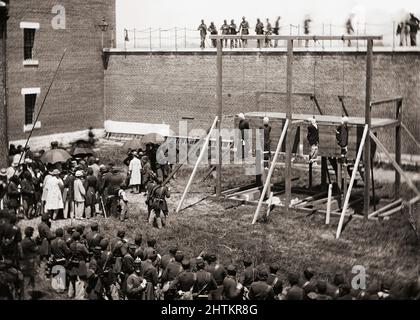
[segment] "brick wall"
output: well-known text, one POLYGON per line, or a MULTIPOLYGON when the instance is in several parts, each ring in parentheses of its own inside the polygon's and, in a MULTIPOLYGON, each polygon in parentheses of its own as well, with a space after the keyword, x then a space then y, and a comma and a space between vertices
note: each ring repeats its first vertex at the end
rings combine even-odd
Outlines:
POLYGON ((37 97, 36 112, 38 111, 44 98, 51 80, 64 50, 68 50, 54 83, 48 96, 40 118, 42 128, 34 131, 34 136, 85 129, 90 126, 102 129, 104 120, 103 111, 104 84, 103 79, 103 66, 101 56, 101 31, 97 26, 104 16, 110 27, 105 36, 104 45, 109 48, 113 32, 115 40, 115 0, 67 0, 60 2, 53 0, 28 0, 23 1, 11 1, 9 13, 10 17, 8 24, 8 79, 9 101, 8 115, 9 125, 9 140, 24 139, 29 134, 23 132, 24 120, 24 99, 20 92, 22 88, 41 87, 41 94, 37 97), (36 22, 40 24, 40 29, 36 31, 33 59, 39 60, 39 65, 34 67, 23 66, 23 31, 20 27, 21 21, 28 22, 36 22), (51 13, 53 6, 59 4, 64 5, 66 12, 66 30, 54 30, 51 23, 55 14, 51 13))
MULTIPOLYGON (((110 57, 108 68, 105 72, 105 97, 106 119, 118 121, 162 123, 170 124, 172 130, 177 131, 178 122, 182 117, 195 118, 189 121, 191 128, 208 128, 217 112, 215 96, 216 90, 216 53, 180 53, 114 52, 110 57)), ((337 95, 349 96, 345 101, 347 109, 351 115, 364 116, 365 72, 366 59, 364 53, 310 53, 300 52, 295 54, 294 69, 294 92, 316 92, 321 106, 325 113, 341 115, 342 111, 337 95)), ((255 91, 262 90, 286 90, 286 53, 259 54, 255 53, 228 53, 224 55, 223 76, 224 126, 232 126, 233 114, 240 112, 257 111, 255 91)), ((403 121, 414 135, 420 138, 420 128, 417 124, 419 119, 420 83, 420 57, 418 53, 409 52, 389 53, 374 53, 374 65, 373 98, 379 98, 401 95, 404 99, 403 121)), ((258 111, 285 111, 285 97, 269 95, 261 97, 258 111)), ((317 111, 310 100, 300 97, 294 97, 294 113, 316 114, 317 111)), ((395 108, 390 105, 373 111, 373 115, 379 117, 395 117, 395 108)), ((394 133, 383 132, 378 136, 393 150, 394 133)), ((419 153, 408 139, 403 139, 403 153, 419 153)))

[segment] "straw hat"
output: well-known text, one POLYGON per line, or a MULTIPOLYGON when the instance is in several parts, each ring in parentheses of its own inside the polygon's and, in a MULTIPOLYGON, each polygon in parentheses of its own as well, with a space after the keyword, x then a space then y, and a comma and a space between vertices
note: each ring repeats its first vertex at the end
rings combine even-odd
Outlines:
POLYGON ((82 177, 83 175, 83 171, 79 170, 77 172, 76 170, 75 177, 82 177))

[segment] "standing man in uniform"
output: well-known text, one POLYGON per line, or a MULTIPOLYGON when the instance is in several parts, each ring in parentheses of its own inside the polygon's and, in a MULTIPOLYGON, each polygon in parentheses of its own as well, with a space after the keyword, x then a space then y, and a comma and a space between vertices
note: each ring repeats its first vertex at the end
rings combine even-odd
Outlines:
MULTIPOLYGON (((353 17, 354 19, 354 14, 352 13, 346 21, 345 27, 346 29, 347 35, 351 36, 354 32, 354 29, 352 23, 353 17)), ((352 46, 351 45, 351 40, 348 40, 348 47, 352 46)))
POLYGON ((215 280, 212 274, 205 270, 205 263, 202 257, 198 257, 196 260, 196 266, 197 270, 196 275, 196 281, 193 290, 193 296, 194 300, 209 300, 209 292, 217 289, 217 285, 215 280))
MULTIPOLYGON (((309 16, 310 15, 306 15, 304 21, 304 33, 306 36, 310 34, 310 24, 312 21, 309 16)), ((305 47, 308 47, 309 43, 309 40, 305 40, 305 47)))
POLYGON ((200 37, 201 41, 200 44, 200 48, 203 49, 205 48, 205 44, 207 32, 207 27, 203 20, 201 20, 201 24, 199 26, 197 30, 200 31, 200 37))
MULTIPOLYGON (((237 27, 233 19, 232 18, 231 23, 229 26, 229 34, 232 35, 236 35, 237 33, 237 27)), ((233 48, 237 48, 238 46, 238 40, 236 39, 231 39, 231 49, 233 48)))
MULTIPOLYGON (((239 27, 239 33, 244 36, 249 35, 249 23, 247 22, 245 17, 242 17, 242 21, 239 27)), ((242 42, 242 47, 245 48, 247 47, 247 39, 243 39, 242 42)))
POLYGON ((22 254, 20 263, 22 272, 24 277, 24 293, 23 295, 25 300, 29 300, 31 297, 29 294, 29 288, 31 288, 33 292, 35 289, 36 264, 37 262, 39 249, 35 242, 33 238, 34 228, 30 227, 26 227, 24 231, 25 237, 21 242, 22 254))
POLYGON ((410 18, 408 21, 408 23, 410 27, 410 42, 411 46, 416 46, 416 41, 417 33, 419 29, 420 20, 412 13, 410 13, 410 18))
POLYGON ((209 299, 212 300, 221 300, 223 291, 223 281, 227 274, 225 269, 223 265, 217 261, 217 259, 216 255, 212 254, 208 256, 208 260, 209 264, 206 268, 206 271, 210 272, 215 280, 217 285, 217 287, 215 290, 211 290, 209 294, 209 299))
MULTIPOLYGON (((258 17, 257 22, 255 29, 256 35, 264 35, 264 25, 260 20, 258 17)), ((261 48, 261 40, 257 40, 257 47, 260 48, 261 48)))
POLYGON ((348 136, 349 132, 348 125, 348 117, 344 116, 343 116, 341 120, 341 124, 337 127, 336 132, 336 137, 337 143, 339 146, 341 150, 341 159, 344 163, 347 157, 348 147, 348 136))
POLYGON ((223 295, 222 293, 223 300, 242 300, 243 298, 244 289, 242 284, 237 280, 236 275, 237 274, 236 267, 230 264, 227 268, 227 275, 224 280, 223 283, 223 295))
MULTIPOLYGON (((273 34, 275 35, 279 35, 280 31, 280 21, 281 17, 279 16, 278 16, 275 22, 275 27, 273 29, 273 34)), ((278 40, 275 40, 274 46, 275 48, 278 47, 278 40)))
MULTIPOLYGON (((214 23, 215 22, 211 22, 209 27, 208 30, 209 31, 211 35, 216 35, 218 34, 217 29, 214 23)), ((212 40, 212 47, 215 48, 217 47, 217 40, 213 39, 212 40)))
MULTIPOLYGON (((230 28, 228 24, 227 25, 227 20, 224 20, 224 22, 220 29, 222 33, 222 35, 229 35, 229 28, 230 28)), ((225 39, 224 42, 224 47, 227 47, 228 45, 228 39, 225 39)))
MULTIPOLYGON (((265 35, 268 36, 272 35, 272 26, 268 18, 266 20, 266 28, 265 35)), ((272 45, 272 41, 268 39, 266 39, 265 44, 266 49, 268 47, 270 47, 271 49, 272 45)))

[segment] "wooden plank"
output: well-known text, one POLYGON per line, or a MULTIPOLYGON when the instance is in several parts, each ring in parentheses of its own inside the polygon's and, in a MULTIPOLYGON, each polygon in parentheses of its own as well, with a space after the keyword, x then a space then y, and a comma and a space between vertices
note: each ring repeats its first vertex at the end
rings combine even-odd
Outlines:
MULTIPOLYGON (((373 61, 373 40, 369 39, 367 42, 366 69, 366 82, 365 105, 365 123, 368 127, 368 134, 372 126, 371 114, 372 87, 373 61)), ((365 172, 364 177, 364 212, 366 219, 369 213, 370 207, 370 189, 371 155, 371 141, 368 135, 365 141, 364 146, 364 151, 363 156, 365 172)))
POLYGON ((244 40, 285 40, 289 41, 298 40, 309 40, 318 41, 322 40, 333 41, 362 40, 382 40, 384 36, 378 35, 360 35, 356 36, 348 35, 336 36, 314 35, 261 35, 210 35, 209 38, 211 40, 223 40, 221 39, 239 40, 243 39, 244 40))
POLYGON ((402 210, 402 206, 401 205, 397 207, 388 211, 382 213, 377 216, 381 217, 387 217, 392 215, 396 213, 401 211, 402 210))
POLYGON ((381 208, 370 214, 369 215, 368 217, 370 218, 375 216, 381 213, 398 205, 402 204, 402 199, 399 199, 381 208))
POLYGON ((269 216, 271 211, 271 207, 273 199, 273 192, 270 192, 270 194, 268 202, 267 206, 268 204, 266 215, 267 219, 269 216))
POLYGON ((289 120, 288 121, 287 119, 284 127, 275 152, 267 177, 263 190, 261 194, 255 214, 253 219, 252 224, 255 224, 258 218, 259 212, 261 208, 262 204, 263 201, 268 188, 268 184, 270 183, 272 174, 273 174, 278 155, 279 153, 289 125, 289 120))
POLYGON ((292 121, 292 103, 293 81, 293 40, 289 39, 287 43, 287 63, 286 86, 287 97, 286 100, 286 118, 288 122, 287 130, 286 143, 286 151, 285 166, 286 164, 285 173, 285 186, 286 194, 285 205, 287 209, 290 206, 291 200, 291 190, 292 186, 291 177, 291 156, 292 150, 291 141, 291 133, 289 129, 289 126, 292 121))
POLYGON ((218 162, 216 165, 217 178, 216 185, 216 192, 217 196, 221 196, 222 186, 222 142, 221 129, 223 113, 223 99, 222 95, 223 91, 223 65, 222 44, 222 40, 217 40, 217 70, 216 89, 217 103, 218 109, 218 113, 217 118, 218 116, 217 126, 218 132, 217 136, 219 137, 218 144, 218 153, 219 157, 218 162))
POLYGON ((416 145, 420 150, 420 144, 414 136, 408 129, 404 124, 405 123, 401 123, 401 127, 403 128, 410 138, 416 145))
POLYGON ((420 196, 420 192, 419 191, 412 181, 408 176, 402 169, 391 155, 384 146, 375 135, 371 132, 370 134, 371 138, 388 158, 399 173, 405 180, 408 185, 416 194, 416 195, 420 196))
POLYGON ((393 97, 381 99, 375 100, 370 103, 371 106, 377 106, 375 105, 385 104, 389 103, 402 101, 404 99, 400 96, 398 97, 393 97))
MULTIPOLYGON (((351 179, 349 185, 344 204, 339 223, 337 230, 336 236, 337 240, 340 236, 344 221, 344 217, 349 203, 351 193, 355 179, 357 171, 358 170, 353 170, 351 179)), ((364 146, 368 132, 368 125, 365 125, 365 127, 359 149, 355 164, 355 168, 357 168, 361 159, 362 154, 364 146)))
POLYGON ((179 213, 186 196, 194 178, 197 171, 200 163, 204 155, 206 150, 208 150, 208 145, 211 134, 215 127, 218 121, 218 117, 216 116, 212 126, 207 136, 200 152, 200 154, 198 158, 192 173, 187 184, 180 201, 176 210, 176 213, 179 213))
POLYGON ((326 224, 329 225, 330 221, 331 210, 331 206, 332 190, 332 184, 329 184, 328 193, 327 211, 326 214, 326 224))

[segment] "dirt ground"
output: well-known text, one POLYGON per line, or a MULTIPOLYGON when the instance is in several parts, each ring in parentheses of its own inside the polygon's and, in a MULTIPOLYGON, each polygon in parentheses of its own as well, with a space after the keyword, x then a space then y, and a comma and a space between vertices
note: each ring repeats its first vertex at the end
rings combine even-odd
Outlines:
MULTIPOLYGON (((241 205, 230 200, 223 201, 207 198, 214 190, 215 180, 211 177, 203 181, 209 168, 201 168, 183 206, 185 209, 178 214, 174 213, 192 168, 188 168, 180 171, 175 180, 170 183, 172 194, 168 202, 170 212, 166 228, 159 230, 147 224, 145 198, 143 194, 135 194, 128 192, 130 212, 129 221, 121 222, 114 218, 105 219, 101 216, 82 223, 99 222, 101 231, 110 238, 115 236, 118 229, 126 230, 126 237, 132 241, 137 233, 143 234, 143 239, 156 237, 159 251, 165 253, 171 245, 176 245, 189 257, 197 256, 203 251, 216 253, 222 263, 233 263, 242 268, 241 259, 246 255, 250 255, 256 264, 276 262, 280 267, 280 272, 284 279, 291 270, 301 272, 307 267, 311 267, 326 279, 330 279, 337 271, 351 276, 353 267, 357 265, 365 266, 368 276, 368 286, 385 277, 390 277, 396 281, 412 278, 418 271, 420 245, 406 217, 402 215, 393 215, 389 221, 376 221, 360 219, 352 219, 346 226, 340 239, 334 239, 339 217, 333 216, 330 225, 325 225, 325 217, 319 214, 311 215, 274 209, 267 222, 250 225, 255 211, 255 206, 241 205)), ((224 170, 223 190, 253 182, 253 178, 242 174, 243 167, 229 167, 224 170)), ((97 155, 106 163, 112 160, 118 165, 122 163, 123 153, 119 144, 103 144, 97 155)), ((66 295, 59 295, 49 291, 49 283, 40 281, 39 286, 46 299, 63 299, 66 295)), ((376 184, 383 186, 378 193, 383 198, 392 188, 392 184, 386 178, 376 184)), ((306 173, 295 169, 293 174, 301 174, 302 178, 301 184, 305 184, 306 173)), ((53 228, 70 224, 70 221, 53 222, 53 228)), ((275 179, 281 180, 282 167, 278 167, 274 175, 275 179)), ((38 223, 38 221, 22 221, 21 226, 38 223)), ((404 183, 403 192, 408 190, 404 183)))

